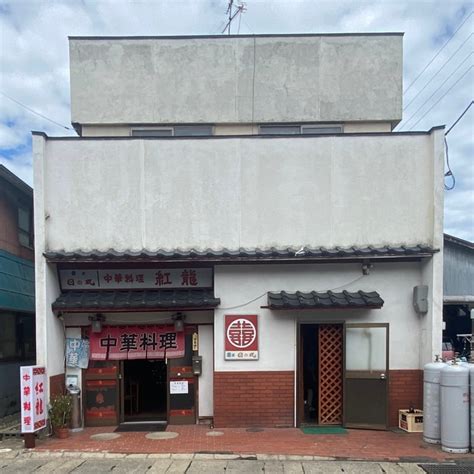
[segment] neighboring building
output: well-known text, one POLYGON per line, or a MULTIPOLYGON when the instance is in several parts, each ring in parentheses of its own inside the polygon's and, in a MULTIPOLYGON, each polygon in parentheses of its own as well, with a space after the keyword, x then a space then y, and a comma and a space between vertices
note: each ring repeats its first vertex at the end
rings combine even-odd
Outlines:
POLYGON ((33 135, 37 251, 36 266, 38 363, 47 365, 52 393, 77 380, 84 392, 85 423, 89 425, 112 424, 125 420, 164 419, 171 423, 193 423, 213 419, 215 426, 292 426, 311 423, 380 428, 397 425, 398 408, 422 407, 422 366, 440 352, 442 338, 443 188, 443 128, 435 128, 428 132, 391 133, 402 116, 402 34, 381 34, 225 36, 221 37, 70 38, 72 121, 81 137, 49 137, 36 131, 33 135), (92 356, 87 368, 80 368, 78 351, 89 340, 92 356), (67 354, 70 367, 64 367, 65 329, 71 349, 67 354), (413 306, 414 288, 421 297, 413 306))
POLYGON ((443 333, 443 340, 445 344, 450 344, 453 350, 466 357, 470 357, 473 328, 474 308, 474 243, 446 234, 444 234, 444 299, 443 318, 445 326, 443 333))
POLYGON ((0 418, 16 413, 20 411, 19 370, 20 365, 29 365, 35 362, 35 326, 33 224, 33 189, 0 164, 0 418))

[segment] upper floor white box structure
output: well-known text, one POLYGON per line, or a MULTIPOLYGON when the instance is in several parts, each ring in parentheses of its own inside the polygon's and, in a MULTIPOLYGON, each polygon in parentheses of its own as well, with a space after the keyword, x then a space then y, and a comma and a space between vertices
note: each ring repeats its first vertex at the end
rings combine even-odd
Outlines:
POLYGON ((71 105, 73 123, 79 125, 206 123, 228 124, 306 122, 387 122, 394 126, 402 119, 402 34, 398 33, 378 34, 274 35, 199 37, 70 37, 71 105))

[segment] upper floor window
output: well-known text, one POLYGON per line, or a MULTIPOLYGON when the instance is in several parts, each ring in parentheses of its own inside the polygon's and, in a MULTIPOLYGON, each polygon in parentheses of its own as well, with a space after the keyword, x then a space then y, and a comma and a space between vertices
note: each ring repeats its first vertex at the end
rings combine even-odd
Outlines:
POLYGON ((33 242, 32 219, 31 210, 25 207, 18 207, 18 233, 19 243, 23 246, 30 248, 34 247, 33 246, 33 242))
POLYGON ((159 129, 132 129, 131 134, 132 136, 141 137, 162 137, 173 136, 173 129, 171 128, 161 128, 159 129))
POLYGON ((211 136, 213 133, 213 127, 210 125, 175 125, 177 126, 168 127, 150 128, 132 129, 131 134, 132 136, 141 137, 157 137, 178 136, 182 137, 193 136, 211 136))
POLYGON ((260 134, 265 135, 290 135, 313 134, 327 134, 342 133, 343 131, 342 125, 327 125, 311 124, 301 125, 295 124, 297 125, 260 125, 259 130, 260 134))

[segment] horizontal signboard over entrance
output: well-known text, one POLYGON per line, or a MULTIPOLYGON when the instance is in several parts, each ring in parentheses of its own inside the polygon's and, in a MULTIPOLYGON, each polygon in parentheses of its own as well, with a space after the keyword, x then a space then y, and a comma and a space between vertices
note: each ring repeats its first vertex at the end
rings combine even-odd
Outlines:
POLYGON ((188 267, 184 268, 111 269, 77 269, 59 270, 61 286, 62 290, 84 290, 88 289, 92 290, 103 289, 122 289, 127 290, 131 289, 174 288, 212 288, 213 285, 211 268, 191 268, 188 267))
POLYGON ((185 352, 184 331, 177 332, 172 324, 168 326, 116 326, 104 327, 100 333, 90 333, 90 356, 91 360, 112 360, 145 359, 179 358, 184 356, 185 352))

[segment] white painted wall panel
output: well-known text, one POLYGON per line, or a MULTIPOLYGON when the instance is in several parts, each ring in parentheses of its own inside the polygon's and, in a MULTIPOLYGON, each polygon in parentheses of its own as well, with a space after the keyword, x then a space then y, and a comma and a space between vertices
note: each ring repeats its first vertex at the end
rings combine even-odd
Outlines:
POLYGON ((127 249, 226 248, 251 247, 350 246, 433 243, 433 135, 376 135, 366 136, 279 138, 247 138, 160 140, 125 139, 51 140, 46 142, 44 187, 45 201, 45 243, 48 250, 127 249))
POLYGON ((217 266, 215 273, 215 293, 221 300, 221 306, 215 310, 214 342, 216 371, 242 371, 295 370, 295 321, 336 321, 390 323, 390 369, 420 369, 426 361, 420 341, 423 317, 416 314, 412 305, 413 287, 422 283, 421 263, 375 263, 370 275, 362 276, 360 264, 347 264, 240 266, 217 266), (378 291, 385 302, 382 309, 370 310, 366 309, 329 311, 276 311, 260 308, 267 305, 267 291, 326 291, 332 289, 336 291, 349 290, 378 291), (224 314, 259 314, 259 361, 224 361, 224 318, 224 314), (253 303, 243 304, 258 297, 253 303))
POLYGON ((213 386, 214 364, 214 344, 213 325, 198 325, 199 347, 199 355, 202 356, 202 373, 199 377, 199 417, 209 417, 213 416, 213 386))
POLYGON ((308 121, 349 121, 380 120, 398 122, 402 115, 402 35, 379 35, 337 36, 271 37, 171 38, 70 39, 71 100, 72 122, 88 124, 178 123, 242 123, 308 121))

